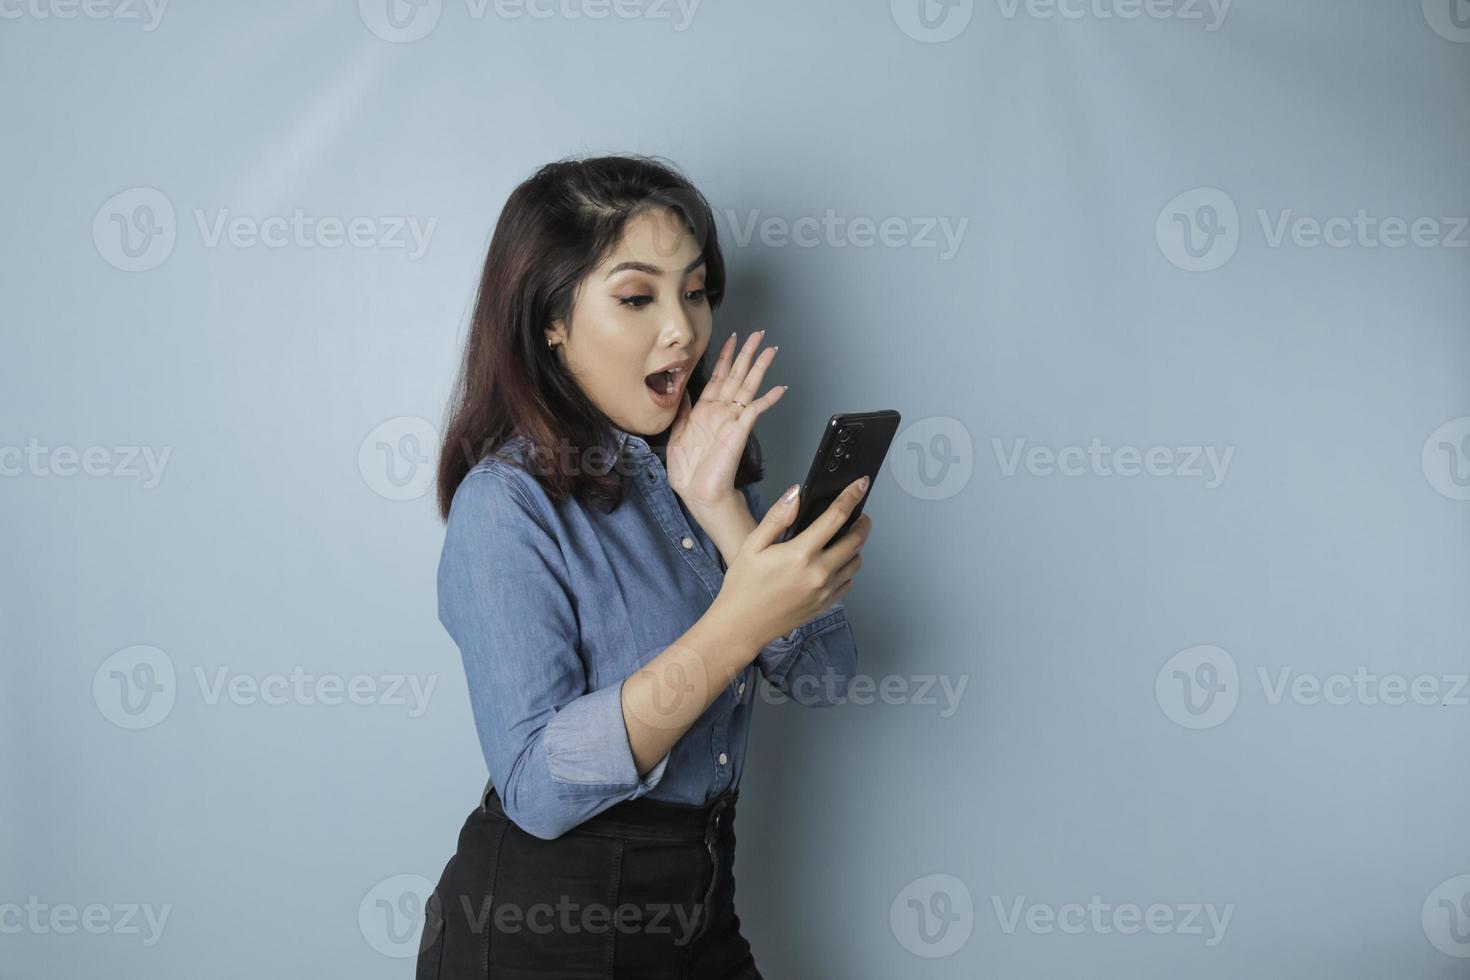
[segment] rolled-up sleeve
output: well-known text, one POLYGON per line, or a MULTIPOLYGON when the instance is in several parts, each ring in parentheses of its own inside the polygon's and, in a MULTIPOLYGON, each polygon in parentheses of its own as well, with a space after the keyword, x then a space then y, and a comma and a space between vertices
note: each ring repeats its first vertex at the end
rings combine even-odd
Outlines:
POLYGON ((669 757, 665 755, 645 776, 640 777, 629 745, 621 705, 621 681, 590 691, 587 671, 578 653, 579 635, 566 564, 555 536, 510 464, 494 463, 474 469, 459 486, 452 502, 438 573, 438 617, 461 651, 474 719, 491 780, 507 814, 522 830, 550 840, 616 803, 645 795, 660 782, 669 757))
MULTIPOLYGON (((842 703, 846 698, 847 689, 856 671, 857 655, 855 637, 842 602, 837 601, 809 620, 763 647, 757 655, 758 666, 763 677, 777 690, 804 705, 822 707, 842 703)), ((763 520, 767 510, 755 485, 751 484, 741 488, 756 522, 763 520)))

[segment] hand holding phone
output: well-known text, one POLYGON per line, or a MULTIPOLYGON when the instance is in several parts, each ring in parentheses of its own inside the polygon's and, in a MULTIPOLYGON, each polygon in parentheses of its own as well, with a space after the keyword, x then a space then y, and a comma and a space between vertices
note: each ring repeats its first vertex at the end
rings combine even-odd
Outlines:
POLYGON ((735 634, 747 638, 751 655, 774 639, 783 635, 827 609, 849 591, 862 562, 860 551, 871 528, 871 518, 857 521, 851 532, 836 540, 836 531, 867 491, 855 482, 796 540, 787 544, 777 540, 794 519, 796 503, 777 499, 745 540, 726 574, 711 610, 735 634))

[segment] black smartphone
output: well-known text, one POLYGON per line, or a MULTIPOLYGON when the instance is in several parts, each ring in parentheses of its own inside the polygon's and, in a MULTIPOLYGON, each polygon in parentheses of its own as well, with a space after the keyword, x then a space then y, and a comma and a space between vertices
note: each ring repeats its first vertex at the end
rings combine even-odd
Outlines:
POLYGON ((828 543, 839 539, 860 516, 867 498, 871 493, 900 421, 900 414, 895 409, 861 413, 841 413, 832 415, 822 433, 816 453, 806 478, 801 487, 797 517, 781 540, 786 541, 801 533, 818 517, 827 510, 844 489, 865 474, 870 478, 868 489, 845 523, 828 543))

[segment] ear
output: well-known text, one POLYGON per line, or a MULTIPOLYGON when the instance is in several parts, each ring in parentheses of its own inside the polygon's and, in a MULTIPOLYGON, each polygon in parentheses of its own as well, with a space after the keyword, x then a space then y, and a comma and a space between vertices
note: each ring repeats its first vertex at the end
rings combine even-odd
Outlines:
POLYGON ((551 327, 547 328, 544 334, 545 340, 549 345, 554 344, 562 344, 566 342, 567 336, 566 324, 562 320, 557 320, 552 323, 551 327))

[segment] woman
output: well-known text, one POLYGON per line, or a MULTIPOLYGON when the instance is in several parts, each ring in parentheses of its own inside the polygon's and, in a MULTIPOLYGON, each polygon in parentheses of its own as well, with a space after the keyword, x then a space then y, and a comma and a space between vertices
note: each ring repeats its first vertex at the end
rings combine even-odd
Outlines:
POLYGON ((684 177, 649 158, 605 157, 549 164, 512 192, 491 240, 440 458, 439 502, 447 527, 438 580, 440 618, 462 652, 476 726, 491 779, 429 904, 417 972, 421 978, 760 978, 733 906, 733 820, 757 673, 778 689, 808 704, 832 703, 855 668, 855 642, 840 598, 851 588, 871 522, 865 514, 835 542, 833 536, 867 489, 859 480, 803 534, 777 542, 795 516, 797 485, 766 511, 754 486, 763 473, 753 425, 786 388, 757 393, 778 348, 760 349, 761 333, 722 345, 712 370, 703 363, 726 273, 708 202, 684 177))

